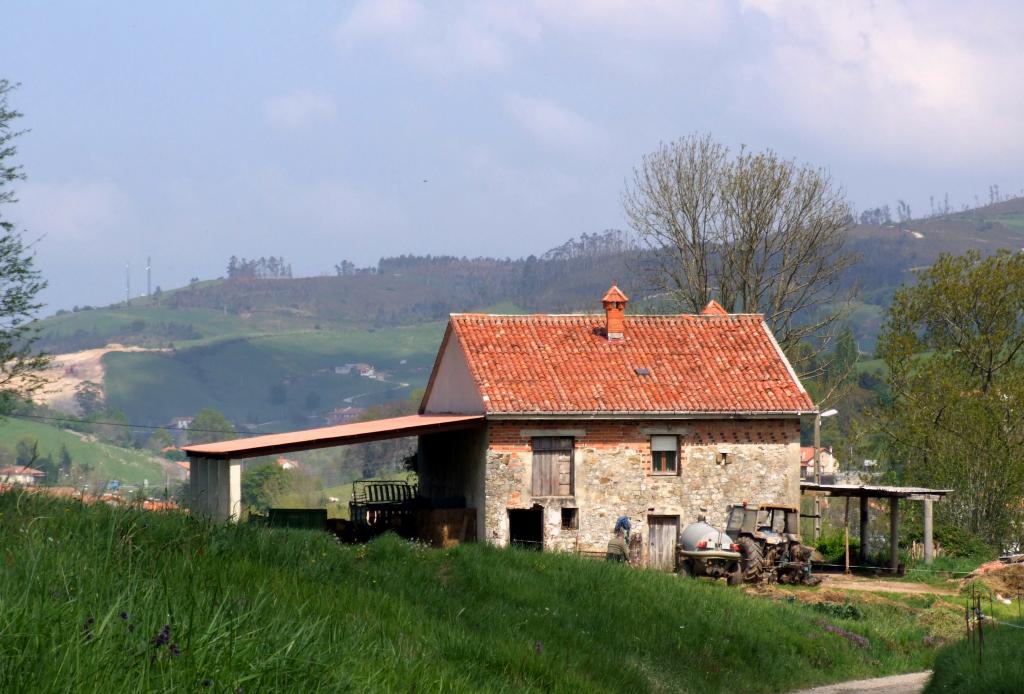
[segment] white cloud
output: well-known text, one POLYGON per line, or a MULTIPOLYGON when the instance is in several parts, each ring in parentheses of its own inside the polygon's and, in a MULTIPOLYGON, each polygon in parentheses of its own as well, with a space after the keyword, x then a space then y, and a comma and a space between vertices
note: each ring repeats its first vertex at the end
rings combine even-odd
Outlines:
POLYGON ((501 24, 502 13, 493 14, 483 11, 484 5, 470 5, 462 12, 422 4, 413 0, 365 0, 357 5, 336 31, 336 38, 342 47, 354 47, 364 42, 384 45, 391 51, 430 71, 447 75, 471 69, 500 67, 506 64, 509 58, 501 24))
POLYGON ((339 44, 348 48, 372 42, 419 67, 444 75, 476 70, 503 68, 513 63, 518 47, 551 37, 614 36, 620 39, 642 40, 686 37, 690 40, 704 42, 720 34, 730 13, 728 5, 700 0, 534 0, 510 3, 502 0, 475 0, 471 2, 438 3, 421 0, 364 0, 357 4, 336 31, 339 44))
POLYGON ((116 231, 133 216, 131 200, 117 184, 107 181, 85 182, 42 183, 30 181, 21 186, 19 192, 19 201, 15 208, 19 226, 23 228, 29 238, 45 236, 49 242, 67 243, 108 241, 111 233, 116 231))
POLYGON ((267 99, 264 103, 264 114, 268 122, 274 127, 286 130, 295 130, 302 129, 318 122, 330 120, 336 116, 336 108, 334 100, 327 94, 300 89, 286 94, 267 99))
POLYGON ((560 149, 579 151, 591 150, 602 145, 607 140, 603 130, 580 115, 550 100, 512 94, 505 97, 505 107, 517 122, 533 137, 544 145, 560 149))
MULTIPOLYGON (((1013 15, 1024 21, 1024 11, 1009 6, 997 17, 966 4, 926 3, 801 3, 760 0, 747 5, 767 17, 771 30, 762 59, 745 72, 751 84, 762 84, 790 123, 812 136, 840 147, 873 152, 880 158, 922 157, 925 161, 947 165, 1024 153, 1024 90, 1012 88, 1013 75, 1024 74, 1024 56, 1006 29, 1013 15)), ((757 88, 751 90, 751 101, 757 98, 757 88)))

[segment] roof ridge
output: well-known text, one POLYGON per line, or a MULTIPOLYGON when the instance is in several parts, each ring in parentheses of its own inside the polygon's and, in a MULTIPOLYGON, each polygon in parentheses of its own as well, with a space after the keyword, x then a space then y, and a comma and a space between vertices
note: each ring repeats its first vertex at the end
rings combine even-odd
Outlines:
MULTIPOLYGON (((605 313, 565 313, 561 314, 549 313, 504 314, 490 313, 465 312, 449 313, 449 318, 463 317, 520 318, 518 319, 539 318, 590 317, 597 318, 605 318, 605 313)), ((627 314, 623 319, 680 318, 711 319, 754 318, 765 319, 764 314, 760 313, 705 314, 699 313, 680 313, 678 314, 627 314)))

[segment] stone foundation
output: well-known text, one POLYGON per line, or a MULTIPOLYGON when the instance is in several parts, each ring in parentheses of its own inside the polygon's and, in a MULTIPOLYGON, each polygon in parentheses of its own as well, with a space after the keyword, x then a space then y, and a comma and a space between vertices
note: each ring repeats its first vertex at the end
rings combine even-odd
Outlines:
POLYGON ((647 544, 647 516, 678 516, 680 528, 696 520, 700 508, 706 508, 709 523, 723 527, 727 505, 742 502, 799 504, 800 434, 798 418, 770 420, 643 421, 617 422, 593 420, 552 423, 489 421, 486 460, 482 539, 502 546, 509 541, 508 509, 525 509, 538 505, 544 508, 544 549, 603 553, 617 517, 629 516, 634 534, 638 532, 647 544), (575 494, 564 497, 532 497, 532 436, 574 436, 575 494), (656 434, 678 435, 681 444, 677 475, 652 474, 650 436, 656 434), (578 530, 562 529, 562 507, 578 507, 578 530))

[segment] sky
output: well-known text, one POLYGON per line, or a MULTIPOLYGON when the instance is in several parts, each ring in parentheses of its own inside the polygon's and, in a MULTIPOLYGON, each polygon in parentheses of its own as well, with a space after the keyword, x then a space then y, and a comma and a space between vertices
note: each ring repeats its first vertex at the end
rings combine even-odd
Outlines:
POLYGON ((134 296, 145 289, 146 258, 152 257, 153 285, 167 288, 223 275, 229 256, 284 256, 297 276, 330 273, 343 258, 364 266, 401 253, 515 257, 537 254, 580 234, 627 226, 620 203, 623 187, 646 152, 685 135, 705 132, 731 147, 765 148, 827 170, 858 210, 905 199, 918 214, 947 193, 955 206, 986 198, 993 183, 1006 193, 1024 190, 1024 50, 1024 2, 809 2, 773 0, 601 0, 278 2, 139 3, 26 0, 5 3, 0 28, 0 77, 22 84, 8 102, 24 114, 17 158, 28 178, 16 186, 19 202, 0 211, 22 229, 49 284, 45 314, 74 305, 111 303, 123 299, 127 264, 134 296))

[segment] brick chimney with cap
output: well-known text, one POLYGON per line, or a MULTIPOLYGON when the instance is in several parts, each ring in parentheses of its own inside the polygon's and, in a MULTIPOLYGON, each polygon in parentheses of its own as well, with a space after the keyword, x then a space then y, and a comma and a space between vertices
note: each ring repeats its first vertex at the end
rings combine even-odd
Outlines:
POLYGON ((612 285, 603 298, 602 302, 606 313, 606 336, 609 341, 622 340, 624 335, 624 318, 625 306, 629 299, 616 285, 612 285))

